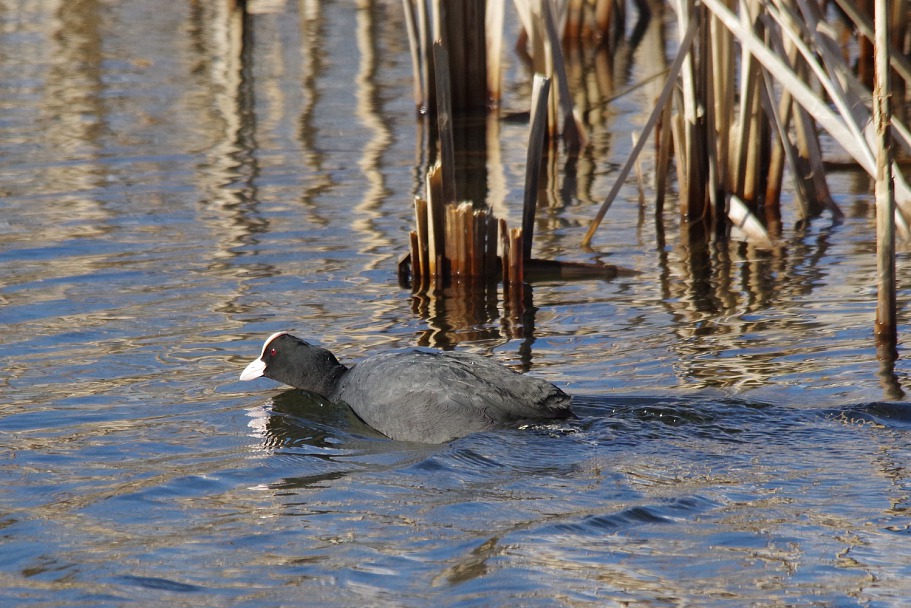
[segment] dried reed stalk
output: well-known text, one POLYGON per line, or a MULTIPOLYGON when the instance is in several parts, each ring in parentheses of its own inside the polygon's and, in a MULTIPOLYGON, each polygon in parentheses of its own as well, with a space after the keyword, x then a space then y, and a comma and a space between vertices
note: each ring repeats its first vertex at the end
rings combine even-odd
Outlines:
POLYGON ((788 121, 782 117, 782 108, 790 117, 791 98, 790 94, 784 93, 778 108, 773 101, 774 91, 771 77, 763 67, 762 71, 763 87, 761 94, 761 99, 767 115, 771 116, 777 134, 776 145, 772 152, 766 190, 766 196, 764 204, 767 210, 767 221, 780 222, 780 210, 779 201, 784 164, 786 160, 794 183, 794 190, 802 220, 808 217, 807 197, 804 185, 804 181, 800 179, 800 168, 798 164, 794 148, 790 140, 788 132, 788 121))
POLYGON ((715 89, 713 82, 714 74, 714 54, 709 50, 717 43, 714 39, 715 32, 711 27, 711 21, 707 19, 706 15, 702 15, 702 33, 701 48, 703 49, 699 75, 702 85, 701 89, 706 125, 704 138, 705 150, 705 160, 707 164, 707 193, 709 204, 713 214, 718 217, 722 216, 727 206, 724 202, 722 180, 724 173, 718 162, 720 143, 717 136, 719 118, 716 114, 716 109, 714 97, 715 89))
POLYGON ((499 218, 497 221, 497 232, 499 239, 499 244, 500 252, 502 281, 504 286, 508 285, 510 277, 509 274, 509 260, 512 253, 510 249, 509 229, 505 219, 499 218))
POLYGON ((412 261, 414 268, 412 276, 417 280, 420 276, 420 284, 431 275, 428 252, 428 245, 429 241, 428 232, 428 206, 427 201, 416 196, 414 201, 415 215, 415 221, 416 231, 412 231, 412 261))
POLYGON ((496 108, 501 99, 501 55, 502 49, 505 6, 506 2, 490 1, 486 5, 485 33, 487 48, 486 54, 487 64, 487 79, 488 99, 491 106, 496 108))
POLYGON ((509 272, 509 283, 513 289, 517 288, 521 289, 521 286, 524 282, 524 255, 520 254, 525 249, 523 233, 521 228, 514 228, 509 230, 509 247, 511 254, 508 260, 509 272))
POLYGON ((410 231, 410 247, 411 275, 416 288, 422 280, 424 276, 424 270, 420 263, 420 259, 419 250, 421 246, 420 244, 418 235, 416 231, 410 231))
POLYGON ((491 62, 496 68, 492 80, 488 83, 488 46, 494 51, 494 61, 498 61, 502 35, 502 3, 487 3, 483 0, 403 0, 404 11, 414 77, 414 93, 416 105, 420 113, 437 111, 437 80, 440 69, 435 63, 432 48, 435 40, 442 41, 451 56, 450 66, 454 66, 455 70, 445 69, 445 76, 452 84, 449 104, 458 112, 465 110, 480 110, 488 107, 488 88, 499 99, 499 64, 491 62), (488 22, 491 26, 488 36, 488 22), (496 8, 500 5, 499 16, 496 8))
MULTIPOLYGON (((637 156, 635 163, 635 170, 637 185, 639 203, 640 207, 645 207, 645 195, 644 178, 640 160, 637 156)), ((634 147, 638 144, 639 137, 636 133, 632 133, 631 136, 632 143, 634 147)))
POLYGON ((671 106, 666 104, 660 117, 660 123, 658 137, 658 149, 655 172, 656 193, 655 210, 655 214, 656 218, 660 218, 663 212, 664 199, 667 186, 667 180, 670 163, 672 145, 671 106))
MULTIPOLYGON (((689 50, 684 53, 678 49, 678 55, 683 54, 683 61, 680 69, 681 91, 679 111, 683 120, 682 138, 680 145, 685 153, 686 165, 683 171, 678 166, 678 174, 683 173, 685 187, 681 189, 681 212, 689 221, 705 217, 705 201, 704 160, 706 151, 705 146, 705 124, 701 101, 706 97, 702 93, 703 79, 698 78, 695 54, 689 50)), ((691 24, 695 25, 697 33, 700 29, 702 8, 696 6, 695 0, 676 0, 676 6, 679 31, 685 31, 691 24)))
MULTIPOLYGON (((635 161, 638 157, 669 100, 677 78, 685 59, 688 54, 698 28, 696 20, 691 20, 688 24, 686 31, 679 48, 677 57, 668 72, 667 79, 654 108, 639 136, 640 138, 626 162, 621 169, 609 193, 596 214, 582 242, 582 247, 588 247, 594 234, 624 183, 635 161)), ((675 144, 681 139, 675 136, 675 144)))
POLYGON ((439 162, 428 170, 426 178, 427 214, 428 227, 427 232, 427 255, 428 263, 427 267, 428 278, 432 280, 434 290, 442 287, 445 270, 446 243, 444 223, 444 205, 442 183, 442 172, 439 162))
MULTIPOLYGON (((406 30, 408 35, 413 77, 413 92, 415 104, 419 113, 425 108, 424 81, 422 51, 422 44, 419 32, 418 18, 413 0, 403 0, 406 30)), ((423 4, 422 0, 419 4, 423 4)))
POLYGON ((526 166, 522 220, 522 229, 525 236, 523 240, 524 248, 521 253, 526 260, 531 258, 531 248, 532 244, 540 178, 541 161, 546 139, 548 114, 547 107, 551 85, 551 80, 536 73, 533 85, 529 139, 526 157, 526 166))
MULTIPOLYGON (((792 177, 795 181, 795 192, 801 217, 808 217, 806 193, 798 176, 800 172, 796 163, 796 154, 789 136, 793 106, 791 94, 786 90, 782 91, 777 107, 774 104, 774 90, 768 71, 763 68, 763 79, 765 87, 764 102, 768 101, 768 105, 765 109, 767 114, 771 115, 778 135, 773 141, 766 184, 766 189, 763 202, 766 213, 767 224, 779 227, 781 218, 780 201, 785 164, 787 160, 791 170, 792 177)), ((769 30, 769 37, 775 47, 779 49, 779 54, 783 57, 787 57, 790 65, 796 59, 796 49, 791 53, 785 51, 780 37, 775 30, 769 30)))
POLYGON ((488 105, 487 78, 487 59, 485 19, 486 15, 485 0, 433 0, 440 25, 440 36, 450 55, 451 105, 457 112, 485 110, 488 105))
POLYGON ((414 81, 414 89, 415 103, 419 113, 432 112, 436 110, 435 87, 435 76, 432 56, 433 28, 431 24, 431 17, 428 13, 428 3, 424 0, 403 0, 406 24, 406 29, 408 34, 414 81))
POLYGON ((567 76, 560 31, 566 31, 567 23, 571 21, 569 14, 572 8, 567 1, 557 2, 553 0, 516 0, 514 4, 521 24, 527 36, 529 51, 534 72, 546 75, 556 82, 556 87, 552 88, 550 99, 548 126, 550 135, 557 135, 561 124, 565 146, 572 152, 577 152, 586 142, 583 126, 575 114, 567 76), (558 113, 562 120, 556 120, 558 113))
MULTIPOLYGON (((872 42, 874 38, 874 26, 868 16, 864 14, 858 9, 856 0, 834 0, 839 7, 851 20, 861 34, 872 42)), ((890 39, 889 46, 889 65, 907 82, 911 82, 911 60, 903 53, 892 44, 890 39)), ((896 1, 895 6, 900 7, 905 3, 896 1)))
POLYGON ((437 113, 437 120, 440 142, 440 152, 443 194, 443 202, 448 204, 456 202, 456 191, 454 170, 455 164, 454 139, 452 119, 451 92, 449 76, 449 54, 442 42, 438 41, 433 43, 433 56, 436 73, 437 113))
MULTIPOLYGON (((875 176, 875 165, 867 139, 857 137, 856 129, 847 124, 844 115, 839 116, 821 99, 770 49, 750 31, 743 28, 734 14, 718 0, 702 0, 704 6, 713 12, 741 43, 745 51, 754 55, 763 66, 775 75, 780 85, 786 88, 798 103, 806 109, 815 119, 871 176, 875 176)), ((911 205, 911 187, 900 176, 899 172, 893 171, 896 183, 896 202, 905 201, 911 205)), ((901 214, 896 214, 897 227, 905 234, 911 234, 908 230, 907 224, 901 214)), ((804 57, 811 66, 816 63, 804 57)), ((827 93, 832 96, 832 91, 827 87, 827 93)), ((825 82, 831 80, 823 74, 825 82)))
POLYGON ((736 55, 733 51, 733 43, 731 34, 720 24, 715 16, 711 15, 708 21, 711 43, 711 79, 714 120, 708 124, 714 124, 717 135, 716 159, 719 172, 718 181, 724 189, 731 190, 731 181, 729 167, 729 145, 736 110, 735 99, 736 90, 735 83, 735 59, 736 55))
POLYGON ((555 92, 563 125, 562 133, 564 144, 571 153, 576 153, 585 144, 584 129, 575 116, 562 50, 562 43, 558 34, 551 2, 547 0, 541 0, 541 6, 544 25, 552 70, 549 74, 556 80, 557 88, 555 92))
POLYGON ((888 340, 894 352, 897 333, 896 322, 895 215, 895 201, 892 174, 892 138, 890 124, 892 113, 891 103, 890 34, 888 20, 888 6, 886 0, 876 0, 874 20, 874 53, 875 57, 873 115, 877 139, 877 156, 875 185, 877 244, 877 283, 878 293, 875 324, 875 331, 880 340, 888 340))

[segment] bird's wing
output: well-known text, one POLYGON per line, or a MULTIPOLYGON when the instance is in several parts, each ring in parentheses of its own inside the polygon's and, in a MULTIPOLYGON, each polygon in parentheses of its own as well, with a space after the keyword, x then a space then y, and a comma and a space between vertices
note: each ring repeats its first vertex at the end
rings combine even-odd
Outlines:
POLYGON ((541 418, 563 418, 570 415, 568 395, 543 380, 519 374, 481 357, 464 353, 442 353, 414 350, 380 355, 358 363, 342 379, 336 396, 347 403, 368 424, 393 439, 433 442, 444 442, 456 437, 526 419, 541 418))

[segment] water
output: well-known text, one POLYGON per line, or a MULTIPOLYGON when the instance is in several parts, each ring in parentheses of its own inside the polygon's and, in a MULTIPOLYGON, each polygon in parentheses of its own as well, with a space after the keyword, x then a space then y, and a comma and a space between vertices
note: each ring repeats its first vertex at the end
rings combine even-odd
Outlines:
MULTIPOLYGON (((0 598, 5 605, 461 605, 901 605, 911 591, 911 520, 908 516, 911 419, 896 390, 909 385, 903 345, 894 369, 878 361, 873 343, 873 208, 867 179, 851 173, 829 175, 847 218, 836 226, 825 216, 800 229, 790 216, 780 249, 764 254, 735 241, 691 257, 669 210, 666 243, 662 243, 631 182, 609 213, 591 254, 577 249, 580 238, 630 146, 629 129, 642 122, 649 93, 642 89, 590 114, 592 145, 573 168, 560 158, 537 231, 536 256, 615 263, 642 273, 612 281, 539 281, 523 325, 497 301, 472 308, 451 300, 420 301, 398 286, 394 272, 413 222, 409 201, 419 188, 425 161, 411 95, 410 65, 399 3, 278 3, 252 18, 254 35, 240 52, 219 5, 0 1, 0 336, 0 484, 0 598), (476 352, 550 380, 574 394, 579 420, 565 425, 473 435, 442 446, 396 443, 377 436, 347 413, 265 380, 241 384, 236 377, 270 332, 286 329, 315 340, 348 361, 392 347, 427 344, 476 352)), ((488 176, 491 203, 514 224, 521 195, 525 124, 503 122, 488 176)), ((637 49, 619 48, 607 87, 615 92, 655 72, 646 50, 660 26, 637 49)), ((528 90, 522 66, 507 52, 506 109, 521 109, 528 90)), ((910 292, 906 253, 899 259, 900 301, 910 292)))

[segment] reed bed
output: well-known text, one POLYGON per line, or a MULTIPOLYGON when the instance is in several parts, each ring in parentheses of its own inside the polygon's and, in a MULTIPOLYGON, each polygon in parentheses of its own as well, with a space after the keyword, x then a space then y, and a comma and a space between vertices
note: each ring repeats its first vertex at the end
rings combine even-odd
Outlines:
MULTIPOLYGON (((872 92, 858 80, 824 19, 819 4, 805 0, 742 0, 734 10, 723 0, 677 0, 671 4, 677 16, 681 38, 677 58, 641 137, 645 139, 659 122, 663 131, 656 136, 660 159, 674 157, 682 215, 687 221, 714 220, 738 227, 753 244, 761 248, 771 248, 776 234, 783 177, 789 173, 799 218, 808 219, 827 209, 836 218, 843 216, 828 189, 818 132, 823 129, 873 178, 876 174, 876 151, 871 106, 872 92)), ((908 220, 911 215, 911 191, 901 174, 893 168, 897 209, 894 220, 901 237, 909 238, 908 220)), ((616 186, 604 201, 582 243, 589 246, 598 225, 620 189, 616 186)), ((898 143, 910 151, 907 127, 890 115, 898 143)), ((642 147, 638 145, 627 165, 633 164, 642 147)), ((903 70, 904 60, 894 60, 891 67, 903 70)), ((621 171, 618 181, 625 180, 629 166, 621 171)), ((860 32, 873 31, 870 27, 857 26, 860 32)), ((856 10, 849 14, 861 19, 856 10)))
MULTIPOLYGON (((724 238, 734 230, 757 249, 774 249, 781 237, 782 195, 790 192, 797 218, 805 222, 825 212, 838 219, 844 215, 829 191, 820 135, 823 131, 876 182, 881 293, 886 293, 878 310, 877 328, 894 329, 894 239, 911 240, 911 190, 892 154, 893 143, 906 156, 911 150, 911 133, 891 106, 893 77, 904 92, 911 74, 911 63, 893 44, 889 36, 904 37, 907 2, 877 0, 873 15, 861 11, 849 0, 833 0, 860 38, 861 67, 852 67, 826 18, 834 14, 812 0, 669 0, 678 24, 678 49, 646 123, 581 241, 584 248, 590 247, 599 226, 649 143, 656 149, 655 214, 661 216, 670 186, 676 186, 681 224, 689 238, 724 238), (876 78, 867 78, 865 68, 867 48, 875 50, 876 78), (677 177, 673 185, 666 177, 672 169, 677 177)), ((469 102, 457 90, 468 85, 482 91, 486 111, 495 111, 501 94, 498 60, 502 44, 504 3, 458 2, 451 0, 405 0, 415 71, 415 102, 422 112, 437 113, 440 165, 428 174, 427 202, 416 204, 417 229, 413 235, 410 270, 420 288, 437 288, 455 276, 501 277, 505 285, 523 283, 530 268, 538 178, 543 156, 554 154, 553 142, 560 140, 569 156, 585 147, 588 135, 575 107, 564 55, 572 40, 600 40, 609 45, 625 27, 626 3, 621 0, 516 0, 513 4, 523 31, 518 42, 536 76, 530 133, 522 228, 509 229, 478 201, 456 200, 448 183, 461 179, 451 174, 446 124, 454 113, 479 108, 478 94, 469 102), (430 183, 442 179, 442 203, 436 202, 430 183), (465 31, 485 39, 486 50, 465 39, 465 31), (547 82, 549 90, 541 96, 541 82, 547 82), (432 221, 446 217, 441 228, 432 221)), ((636 3, 640 14, 649 10, 644 0, 636 3)), ((648 199, 639 176, 640 199, 648 199)))

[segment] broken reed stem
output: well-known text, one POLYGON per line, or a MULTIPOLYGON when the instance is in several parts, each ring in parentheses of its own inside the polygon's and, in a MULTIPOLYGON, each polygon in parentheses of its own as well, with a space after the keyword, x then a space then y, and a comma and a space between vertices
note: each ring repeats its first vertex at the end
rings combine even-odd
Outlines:
POLYGON ((411 254, 410 258, 411 264, 411 273, 416 286, 419 280, 424 276, 424 269, 421 265, 420 261, 421 257, 419 253, 421 246, 417 231, 410 231, 410 250, 411 254))
MULTIPOLYGON (((464 202, 458 205, 442 205, 433 190, 439 174, 437 166, 428 173, 428 191, 430 202, 415 196, 415 213, 416 229, 410 233, 411 267, 414 287, 417 291, 442 288, 445 280, 453 278, 490 278, 496 274, 499 263, 497 256, 497 231, 498 223, 489 210, 475 209, 471 202, 464 202)), ((500 220, 503 224, 505 233, 505 220, 500 220)))
POLYGON ((491 211, 486 218, 486 237, 487 249, 485 259, 484 277, 488 279, 496 276, 499 262, 497 254, 497 239, 498 221, 491 211))
POLYGON ((497 232, 499 240, 500 248, 501 269, 502 279, 504 286, 508 285, 509 281, 509 266, 508 261, 511 255, 510 246, 509 231, 506 219, 500 218, 497 221, 497 232))
POLYGON ((445 270, 444 265, 445 252, 444 213, 444 207, 442 191, 442 172, 438 162, 428 172, 426 177, 427 215, 428 228, 427 233, 427 252, 428 264, 426 268, 427 278, 432 279, 432 284, 435 289, 441 288, 445 270))
MULTIPOLYGON (((870 41, 874 41, 874 25, 868 16, 864 14, 858 9, 856 0, 834 0, 840 9, 847 15, 857 28, 860 33, 870 41)), ((890 40, 889 49, 889 62, 891 67, 907 82, 911 82, 911 60, 893 45, 890 40)))
MULTIPOLYGON (((697 22, 703 25, 698 42, 682 39, 671 78, 681 84, 670 107, 666 98, 658 100, 652 118, 672 106, 678 113, 666 115, 658 139, 657 181, 658 214, 667 185, 665 177, 672 133, 678 176, 679 194, 687 219, 708 217, 707 201, 720 211, 724 200, 719 194, 737 194, 753 214, 759 201, 764 202, 770 227, 779 223, 779 202, 785 165, 802 181, 794 189, 802 217, 819 211, 808 207, 808 202, 826 206, 837 219, 843 215, 833 200, 826 181, 818 127, 824 128, 869 174, 876 176, 874 135, 866 102, 871 96, 856 80, 828 29, 821 26, 823 16, 821 6, 809 0, 740 0, 736 14, 724 0, 676 0, 675 6, 681 28, 692 29, 697 22), (732 45, 736 37, 741 50, 739 107, 735 107, 732 45), (823 86, 825 98, 806 84, 812 77, 823 86), (799 152, 795 153, 789 127, 793 127, 799 152), (776 78, 777 101, 770 76, 776 78)), ((911 217, 911 186, 893 166, 896 207, 903 210, 895 218, 902 235, 909 231, 904 215, 911 217)), ((641 149, 641 138, 582 242, 588 247, 595 230, 623 184, 641 149)), ((892 116, 893 136, 911 151, 911 132, 892 116)), ((755 244, 767 243, 766 236, 758 232, 748 239, 755 244)), ((639 138, 649 137, 647 127, 639 138)), ((890 56, 887 64, 898 65, 890 56)))
POLYGON ((558 115, 562 118, 562 133, 566 149, 575 154, 585 143, 586 139, 583 126, 576 117, 568 79, 559 24, 563 23, 563 34, 568 38, 573 30, 572 14, 579 11, 579 1, 572 7, 569 2, 554 2, 550 0, 517 0, 514 4, 527 39, 528 54, 534 74, 544 74, 555 83, 550 95, 548 108, 549 116, 547 124, 549 135, 556 135, 561 125, 558 115), (554 10, 559 10, 559 14, 555 14, 554 10))
POLYGON ((428 237, 428 207, 427 202, 419 197, 415 197, 414 205, 415 209, 415 219, 416 231, 412 231, 412 261, 415 268, 412 276, 417 277, 430 276, 428 256, 428 244, 430 239, 428 237), (417 260, 413 257, 417 254, 417 260))
MULTIPOLYGON (((671 127, 675 164, 678 181, 678 198, 682 200, 686 200, 688 195, 687 164, 689 159, 686 153, 684 129, 683 125, 684 121, 682 113, 678 111, 671 114, 671 127)), ((681 102, 679 100, 680 96, 678 91, 675 95, 675 105, 679 106, 681 102)))
POLYGON ((484 259, 486 231, 480 225, 482 220, 481 216, 486 217, 486 212, 482 211, 474 212, 470 206, 465 213, 464 211, 466 227, 466 244, 468 245, 470 254, 468 268, 471 277, 481 277, 484 266, 485 268, 484 259))
POLYGON ((563 9, 563 19, 565 23, 563 34, 565 40, 586 39, 606 39, 613 22, 612 18, 615 14, 615 10, 620 8, 616 0, 571 0, 561 3, 563 9))
POLYGON ((509 230, 509 247, 511 254, 508 261, 509 273, 509 285, 514 289, 521 286, 524 281, 524 257, 521 253, 524 249, 522 228, 514 228, 509 230))
POLYGON ((449 260, 450 276, 459 276, 463 274, 463 265, 465 257, 464 250, 464 241, 462 234, 461 227, 458 220, 458 208, 454 205, 446 205, 446 226, 447 242, 450 246, 449 260))

